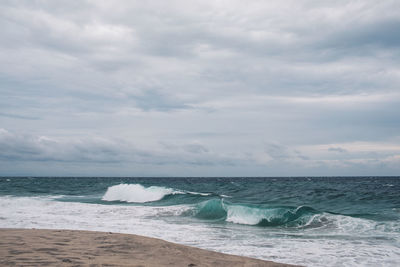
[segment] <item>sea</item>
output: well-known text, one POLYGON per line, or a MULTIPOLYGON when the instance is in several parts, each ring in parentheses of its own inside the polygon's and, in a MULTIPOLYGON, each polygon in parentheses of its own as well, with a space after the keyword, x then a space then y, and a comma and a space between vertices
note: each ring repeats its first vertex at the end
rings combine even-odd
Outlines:
POLYGON ((400 177, 244 177, 226 178, 178 177, 157 178, 85 177, 0 177, 0 228, 72 229, 102 231, 135 234, 158 238, 177 243, 220 252, 304 266, 400 266, 400 177))

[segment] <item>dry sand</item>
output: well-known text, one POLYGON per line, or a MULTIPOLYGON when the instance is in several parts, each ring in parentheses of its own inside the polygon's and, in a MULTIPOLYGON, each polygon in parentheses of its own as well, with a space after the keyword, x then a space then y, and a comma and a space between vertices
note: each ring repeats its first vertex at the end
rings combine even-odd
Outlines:
POLYGON ((183 266, 187 267, 204 266, 273 266, 280 267, 288 265, 265 261, 244 257, 224 254, 186 246, 172 243, 158 239, 151 238, 128 234, 123 234, 87 231, 59 230, 15 229, 0 229, 0 266, 126 266, 183 266))

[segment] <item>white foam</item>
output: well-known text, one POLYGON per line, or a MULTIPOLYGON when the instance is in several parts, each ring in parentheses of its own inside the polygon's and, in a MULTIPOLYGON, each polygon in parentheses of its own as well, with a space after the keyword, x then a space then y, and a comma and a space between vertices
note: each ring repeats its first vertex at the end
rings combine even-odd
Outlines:
POLYGON ((262 211, 262 210, 255 208, 251 208, 243 206, 237 205, 232 205, 228 206, 224 206, 224 207, 227 211, 227 216, 226 221, 239 224, 254 225, 258 224, 265 216, 262 211))
POLYGON ((204 193, 198 192, 177 190, 175 189, 157 186, 145 187, 139 184, 120 184, 113 186, 109 187, 106 192, 102 199, 106 201, 120 201, 138 203, 142 203, 156 201, 160 200, 164 197, 168 195, 175 194, 189 194, 193 195, 208 196, 212 193, 204 193))
POLYGON ((121 184, 109 187, 101 200, 110 201, 122 201, 127 202, 142 203, 155 201, 160 200, 167 195, 181 193, 180 191, 176 191, 170 188, 161 187, 155 186, 145 187, 139 184, 121 184))
POLYGON ((186 193, 194 195, 208 196, 212 194, 210 193, 205 193, 197 192, 187 191, 183 191, 186 193))
POLYGON ((400 235, 398 224, 394 222, 393 229, 379 228, 380 224, 374 221, 337 215, 325 214, 321 216, 330 222, 324 222, 325 228, 310 228, 298 230, 243 226, 238 224, 214 224, 206 223, 193 219, 177 216, 189 207, 183 205, 160 207, 121 205, 106 205, 69 202, 63 202, 48 198, 14 197, 0 197, 0 228, 72 229, 106 231, 136 234, 159 238, 174 242, 222 252, 306 266, 397 266, 400 261, 400 235))

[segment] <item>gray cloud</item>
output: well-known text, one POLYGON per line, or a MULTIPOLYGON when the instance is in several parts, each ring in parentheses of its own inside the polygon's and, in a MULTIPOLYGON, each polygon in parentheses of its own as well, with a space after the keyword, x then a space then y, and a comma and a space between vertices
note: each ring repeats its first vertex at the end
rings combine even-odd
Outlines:
POLYGON ((148 90, 140 95, 136 95, 132 96, 133 100, 137 107, 143 109, 144 111, 153 110, 151 109, 162 111, 166 111, 191 108, 189 105, 183 103, 177 99, 174 99, 171 97, 155 90, 148 90))
POLYGON ((272 160, 280 162, 287 162, 301 160, 307 160, 311 159, 307 156, 302 154, 302 152, 298 150, 292 149, 284 145, 276 143, 270 143, 265 146, 265 151, 272 159, 272 160))
POLYGON ((192 143, 194 144, 188 144, 184 146, 184 150, 191 153, 206 153, 210 151, 204 146, 200 144, 192 143))
POLYGON ((12 118, 18 119, 29 120, 38 120, 39 118, 37 117, 27 116, 15 114, 1 113, 0 112, 0 116, 12 118))
MULTIPOLYGON (((396 148, 399 143, 399 69, 398 34, 400 10, 398 1, 361 1, 341 0, 333 2, 284 0, 278 3, 232 1, 228 4, 214 1, 191 2, 173 1, 120 1, 88 1, 1 1, 0 11, 0 127, 13 137, 2 136, 2 161, 14 160, 14 164, 31 161, 58 162, 58 167, 67 164, 71 169, 95 171, 94 165, 102 163, 104 173, 108 162, 125 173, 135 169, 146 175, 146 166, 159 166, 153 169, 159 175, 180 174, 279 175, 285 168, 285 175, 337 173, 338 165, 352 173, 362 172, 369 163, 383 174, 392 174, 399 170, 395 166, 397 150, 390 150, 384 143, 396 148), (361 152, 343 145, 367 142, 373 147, 361 152), (385 152, 377 152, 373 157, 380 165, 367 161, 378 145, 385 147, 385 152), (350 153, 333 153, 329 148, 342 148, 350 153), (323 145, 326 154, 317 149, 323 145), (44 135, 51 139, 39 139, 44 135), (266 156, 274 161, 265 161, 266 156)), ((109 167, 109 173, 116 171, 115 167, 109 167)), ((35 171, 34 163, 29 170, 35 171)))
POLYGON ((328 149, 329 151, 342 153, 346 153, 347 151, 347 150, 340 147, 332 147, 328 149))
POLYGON ((265 152, 275 160, 284 160, 290 158, 289 152, 287 151, 288 149, 284 146, 277 144, 268 144, 266 148, 265 152))
POLYGON ((339 50, 350 49, 356 53, 356 55, 361 55, 361 52, 370 52, 364 56, 367 56, 373 54, 375 50, 384 48, 393 49, 397 49, 400 43, 399 32, 400 21, 396 16, 395 18, 391 18, 379 20, 362 24, 356 24, 351 27, 334 33, 329 41, 330 46, 338 48, 339 50), (357 54, 356 50, 360 50, 357 54))
POLYGON ((113 138, 104 138, 94 136, 90 138, 70 138, 68 139, 43 136, 38 136, 26 134, 22 135, 13 133, 4 129, 0 129, 0 159, 6 162, 8 161, 13 162, 17 161, 28 162, 51 162, 111 164, 128 163, 135 165, 169 165, 174 164, 206 166, 207 165, 235 165, 236 159, 216 154, 209 154, 206 156, 198 155, 209 152, 207 148, 197 143, 185 144, 178 146, 170 145, 166 145, 153 149, 139 149, 133 144, 124 140, 120 140, 113 138), (179 153, 180 148, 185 153, 179 153))

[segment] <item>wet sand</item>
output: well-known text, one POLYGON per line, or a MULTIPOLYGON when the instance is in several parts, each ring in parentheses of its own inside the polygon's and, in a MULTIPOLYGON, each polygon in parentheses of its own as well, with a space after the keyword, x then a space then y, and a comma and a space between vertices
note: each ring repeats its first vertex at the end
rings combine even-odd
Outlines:
POLYGON ((205 266, 262 266, 275 267, 294 266, 250 258, 219 253, 172 243, 163 240, 128 234, 122 234, 101 232, 66 230, 13 229, 0 229, 0 266, 118 266, 182 266, 186 267, 205 266))

